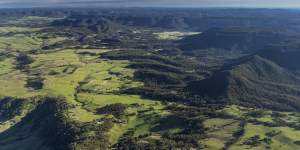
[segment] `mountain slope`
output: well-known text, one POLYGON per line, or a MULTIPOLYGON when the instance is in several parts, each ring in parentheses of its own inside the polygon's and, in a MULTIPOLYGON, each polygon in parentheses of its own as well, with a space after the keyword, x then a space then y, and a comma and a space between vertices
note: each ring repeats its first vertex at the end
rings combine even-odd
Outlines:
POLYGON ((228 50, 249 51, 251 52, 259 50, 271 43, 279 43, 284 41, 284 37, 277 32, 270 29, 245 28, 213 28, 206 31, 201 34, 188 37, 180 41, 182 49, 187 50, 193 50, 213 48, 220 49, 228 50))
POLYGON ((260 51, 258 54, 263 57, 268 59, 283 67, 293 71, 298 71, 300 68, 300 53, 299 48, 300 50, 300 45, 297 43, 288 43, 279 45, 274 45, 267 47, 264 51, 260 51))
POLYGON ((90 31, 102 33, 112 33, 124 31, 127 31, 127 29, 125 29, 125 27, 117 23, 111 21, 105 18, 96 16, 75 15, 74 15, 73 15, 63 19, 54 21, 53 23, 52 21, 52 25, 58 27, 67 27, 80 28, 89 29, 90 31))
POLYGON ((199 95, 205 97, 210 97, 216 99, 225 99, 231 103, 268 108, 283 110, 300 110, 300 103, 298 100, 300 97, 300 78, 295 75, 286 69, 281 67, 274 63, 266 59, 259 56, 253 56, 253 58, 235 66, 228 70, 217 72, 211 77, 200 81, 192 82, 188 88, 193 91, 194 94, 199 95))

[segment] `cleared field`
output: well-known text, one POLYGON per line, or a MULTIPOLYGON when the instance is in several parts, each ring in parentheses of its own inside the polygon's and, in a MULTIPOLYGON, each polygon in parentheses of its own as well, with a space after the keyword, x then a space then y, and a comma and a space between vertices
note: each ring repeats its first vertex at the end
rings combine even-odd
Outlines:
MULTIPOLYGON (((135 129, 134 135, 137 136, 154 132, 150 130, 157 126, 156 122, 162 117, 170 114, 164 110, 164 105, 157 101, 142 98, 138 95, 128 95, 119 93, 122 89, 143 86, 141 82, 132 81, 134 70, 125 67, 129 66, 129 61, 115 61, 99 59, 99 55, 107 50, 87 50, 65 49, 67 50, 54 51, 38 54, 29 54, 34 61, 27 68, 25 73, 15 69, 14 58, 3 60, 0 64, 2 75, 0 79, 1 88, 0 93, 1 96, 23 97, 30 97, 38 95, 45 95, 62 96, 66 98, 68 102, 76 107, 69 110, 69 116, 75 120, 83 123, 114 117, 110 115, 102 115, 96 113, 96 109, 112 104, 121 103, 128 105, 138 105, 138 107, 134 106, 130 107, 126 110, 127 114, 118 123, 114 123, 112 128, 108 133, 110 142, 114 144, 126 133, 135 129), (29 77, 38 77, 43 79, 43 88, 38 90, 27 89, 25 85, 29 77), (85 55, 81 53, 94 51, 96 56, 85 55)), ((9 123, 4 123, 0 128, 3 132, 8 129, 13 125, 9 123)), ((11 147, 11 145, 6 146, 11 147)))
POLYGON ((88 94, 84 93, 86 94, 79 94, 79 99, 82 99, 89 104, 95 104, 93 105, 103 106, 115 103, 131 104, 135 104, 135 103, 139 104, 148 105, 154 105, 155 103, 155 101, 154 101, 143 99, 140 96, 136 95, 104 95, 88 94))
POLYGON ((21 98, 25 98, 30 97, 35 95, 35 93, 26 88, 25 87, 27 76, 24 74, 18 71, 14 71, 14 72, 6 74, 7 75, 0 76, 0 95, 1 97, 8 96, 21 98))
POLYGON ((40 28, 36 28, 20 27, 0 27, 0 33, 18 33, 23 32, 21 33, 28 32, 35 32, 40 30, 40 28))
MULTIPOLYGON (((3 51, 9 49, 7 50, 14 51, 25 51, 36 50, 40 50, 44 40, 38 37, 36 36, 38 35, 33 35, 15 34, 17 35, 9 36, 0 36, 0 50, 3 51)), ((49 45, 65 40, 65 38, 61 37, 52 37, 54 38, 50 38, 47 40, 47 44, 49 45)))
POLYGON ((292 150, 299 149, 300 145, 295 144, 294 142, 299 140, 300 132, 291 128, 285 127, 268 127, 260 125, 248 124, 245 128, 245 134, 237 143, 230 147, 230 150, 250 149, 259 150, 271 149, 278 150, 292 150), (243 144, 250 138, 255 136, 259 136, 258 144, 254 146, 243 144), (263 140, 267 138, 266 134, 272 132, 279 133, 270 139, 272 140, 268 143, 267 143, 263 140))
POLYGON ((239 129, 239 121, 231 119, 227 119, 215 118, 213 119, 209 119, 204 122, 205 129, 206 127, 208 131, 208 132, 207 136, 209 136, 200 142, 204 145, 205 145, 205 149, 210 150, 216 150, 221 149, 224 147, 225 143, 231 139, 233 134, 239 129))
MULTIPOLYGON (((32 55, 34 61, 30 66, 30 72, 39 74, 44 79, 43 83, 44 83, 43 89, 36 91, 38 94, 45 95, 53 95, 66 97, 69 102, 76 105, 76 108, 71 110, 70 115, 76 120, 84 122, 89 122, 97 119, 101 119, 103 116, 95 114, 95 109, 101 107, 115 103, 132 104, 139 104, 146 108, 152 107, 156 110, 162 109, 163 107, 160 103, 152 100, 143 99, 138 95, 126 95, 120 94, 120 90, 128 88, 143 86, 144 83, 132 81, 134 70, 125 67, 129 65, 128 61, 112 61, 99 59, 99 53, 100 54, 108 50, 76 50, 70 49, 68 50, 64 50, 42 54, 32 55), (85 55, 81 54, 87 52, 93 52, 96 56, 85 55)), ((129 124, 135 124, 133 123, 138 118, 128 117, 128 123, 125 125, 116 125, 112 131, 133 127, 129 124)), ((124 130, 123 132, 117 132, 121 135, 128 130, 124 130)))
POLYGON ((200 34, 200 32, 179 32, 173 31, 175 32, 164 32, 154 33, 154 35, 156 35, 158 39, 163 40, 177 40, 181 39, 186 36, 198 34, 200 34))
POLYGON ((220 112, 230 116, 237 119, 243 119, 254 120, 259 123, 276 123, 276 120, 281 120, 284 122, 289 123, 293 123, 297 124, 300 120, 300 117, 298 113, 284 112, 272 111, 268 110, 264 110, 252 108, 247 108, 239 106, 234 105, 230 105, 232 106, 229 106, 220 111, 220 112))
POLYGON ((4 58, 4 60, 0 61, 0 76, 7 74, 12 71, 13 71, 14 67, 13 62, 14 64, 14 60, 9 58, 4 58))
POLYGON ((55 44, 55 43, 63 41, 67 38, 64 37, 58 37, 60 36, 55 37, 51 36, 47 36, 46 34, 38 32, 43 28, 34 28, 24 27, 8 26, 6 27, 0 27, 0 52, 2 51, 9 52, 24 51, 37 50, 41 50, 42 46, 55 44))
POLYGON ((104 94, 116 92, 123 88, 127 88, 140 86, 143 84, 136 82, 130 81, 129 78, 133 76, 134 71, 129 69, 125 68, 128 64, 128 62, 120 61, 102 61, 86 63, 80 61, 80 56, 73 51, 75 50, 65 50, 57 52, 44 54, 34 55, 33 57, 35 61, 31 64, 32 72, 37 71, 45 77, 44 83, 45 85, 43 89, 44 92, 57 93, 55 94, 66 96, 70 100, 74 99, 74 95, 76 92, 76 87, 80 88, 80 91, 97 94, 104 94), (52 75, 53 71, 56 75, 52 75))
POLYGON ((13 25, 29 26, 34 24, 35 25, 45 25, 43 24, 48 23, 57 19, 62 19, 60 18, 53 18, 49 17, 33 16, 25 16, 21 18, 20 18, 7 21, 7 23, 6 24, 10 26, 13 25))
POLYGON ((207 137, 200 141, 205 147, 205 149, 212 150, 218 150, 223 148, 225 143, 231 139, 232 139, 234 133, 240 128, 239 125, 240 121, 244 121, 248 122, 243 128, 243 134, 233 145, 229 146, 228 150, 241 150, 245 149, 262 150, 268 149, 283 150, 294 150, 300 148, 298 143, 300 134, 300 130, 295 129, 289 126, 290 123, 294 124, 298 124, 300 118, 297 113, 281 112, 273 112, 273 111, 250 108, 241 107, 241 106, 232 105, 227 107, 220 111, 221 113, 227 115, 226 119, 219 118, 209 119, 204 122, 204 125, 207 130, 207 137), (269 126, 268 124, 276 125, 276 127, 269 126), (229 116, 234 119, 228 119, 229 116), (280 124, 278 124, 278 120, 280 120, 280 124))
MULTIPOLYGON (((171 114, 165 110, 164 111, 164 106, 158 103, 154 104, 147 104, 147 102, 141 102, 142 100, 141 98, 140 101, 136 101, 141 105, 138 107, 132 107, 128 108, 126 113, 128 114, 126 118, 126 123, 114 124, 113 129, 112 127, 108 133, 109 137, 109 141, 114 144, 125 134, 128 132, 133 132, 133 136, 136 137, 147 134, 151 133, 152 134, 156 134, 160 135, 161 132, 166 132, 162 129, 156 129, 159 125, 158 123, 162 118, 170 116, 171 114)), ((172 132, 173 128, 168 128, 169 130, 168 131, 172 132)), ((167 124, 172 122, 165 122, 167 124)), ((126 103, 129 104, 131 103, 126 103)))

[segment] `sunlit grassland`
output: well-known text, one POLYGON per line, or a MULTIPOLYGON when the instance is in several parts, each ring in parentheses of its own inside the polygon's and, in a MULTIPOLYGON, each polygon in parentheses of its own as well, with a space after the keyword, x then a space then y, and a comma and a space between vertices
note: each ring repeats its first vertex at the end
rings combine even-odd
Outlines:
POLYGON ((92 106, 103 106, 116 103, 131 104, 136 104, 134 103, 150 106, 155 104, 155 101, 144 99, 137 95, 115 95, 111 94, 107 95, 99 94, 94 94, 80 93, 78 96, 81 101, 86 104, 92 106))
POLYGON ((6 24, 10 26, 12 25, 25 26, 29 26, 33 24, 39 25, 43 25, 50 22, 55 20, 58 19, 62 19, 60 18, 52 18, 48 17, 34 16, 25 16, 21 18, 12 19, 14 20, 9 20, 6 24))
POLYGON ((35 32, 40 30, 40 28, 36 28, 22 27, 16 27, 12 26, 10 27, 0 27, 0 33, 18 33, 22 32, 20 33, 29 32, 35 32))
POLYGON ((154 36, 155 34, 157 38, 161 40, 177 40, 181 39, 185 36, 193 35, 198 34, 200 34, 200 32, 181 32, 175 31, 173 32, 162 32, 154 33, 154 36))
MULTIPOLYGON (((41 49, 41 47, 43 43, 44 40, 34 35, 30 35, 18 34, 17 35, 11 36, 0 36, 0 50, 3 51, 7 49, 14 51, 24 51, 37 50, 41 49)), ((52 37, 54 38, 50 38, 47 40, 47 44, 51 45, 57 42, 65 40, 65 38, 61 37, 52 37)))
POLYGON ((297 123, 300 121, 300 117, 298 113, 286 112, 272 111, 268 110, 264 110, 257 108, 248 108, 240 106, 235 105, 231 105, 231 106, 226 107, 220 111, 223 113, 237 119, 254 119, 259 122, 262 123, 270 123, 274 122, 274 119, 281 119, 287 122, 292 123, 297 123), (256 117, 250 115, 254 112, 259 112, 260 115, 256 117), (271 115, 278 112, 279 116, 273 116, 271 115))
POLYGON ((100 117, 93 113, 96 108, 105 106, 111 104, 117 103, 132 104, 136 103, 148 106, 148 107, 157 105, 162 106, 155 101, 143 99, 137 95, 119 94, 120 89, 144 86, 141 82, 132 81, 134 70, 125 67, 130 63, 127 61, 116 61, 99 59, 98 57, 84 56, 77 54, 78 50, 63 50, 44 54, 32 55, 35 61, 30 66, 31 73, 38 71, 44 79, 44 85, 43 89, 39 91, 42 94, 65 96, 70 103, 83 105, 84 109, 81 106, 71 111, 72 116, 81 121, 91 121, 100 117), (84 57, 88 57, 89 62, 83 61, 87 59, 84 57), (54 75, 50 74, 55 71, 54 75), (68 71, 69 68, 72 71, 68 71))
POLYGON ((246 108, 235 105, 231 105, 227 107, 225 107, 225 108, 221 110, 223 114, 224 113, 228 115, 235 117, 240 117, 244 116, 247 112, 252 110, 254 109, 250 108, 246 109, 246 108))
POLYGON ((114 125, 110 130, 108 133, 109 137, 109 139, 110 143, 115 144, 121 136, 125 133, 130 129, 132 129, 137 125, 142 122, 142 120, 138 118, 136 117, 138 116, 132 116, 127 119, 127 123, 125 124, 114 124, 114 125))
POLYGON ((82 84, 81 88, 83 91, 87 91, 90 93, 96 93, 100 94, 115 93, 119 91, 123 88, 129 88, 136 87, 144 85, 143 84, 139 82, 135 82, 131 80, 134 71, 125 67, 129 64, 125 61, 102 61, 104 62, 86 64, 89 69, 90 67, 90 73, 84 80, 85 84, 82 84))
POLYGON ((26 75, 22 74, 17 71, 12 73, 11 73, 1 77, 0 82, 0 95, 3 96, 12 96, 21 98, 22 97, 28 97, 28 95, 31 95, 28 89, 24 87, 26 79, 26 75))
POLYGON ((300 149, 299 145, 295 144, 294 141, 299 141, 299 137, 300 131, 290 127, 284 125, 275 127, 264 125, 264 123, 275 123, 274 120, 279 119, 283 120, 287 122, 297 124, 299 121, 299 116, 297 113, 283 112, 275 112, 268 110, 263 110, 256 108, 249 108, 233 105, 231 105, 221 110, 222 114, 230 115, 233 119, 223 119, 219 118, 209 119, 204 122, 204 125, 207 129, 207 133, 208 137, 200 141, 202 144, 206 145, 206 149, 210 149, 215 150, 220 149, 224 146, 224 142, 228 141, 232 137, 233 133, 239 129, 238 123, 243 120, 245 121, 248 120, 255 120, 257 124, 248 122, 244 128, 244 134, 240 137, 236 143, 229 147, 229 150, 251 149, 258 150, 264 150, 269 148, 279 150, 283 149, 288 150, 300 149), (259 136, 258 145, 247 145, 244 143, 254 136, 259 136), (266 135, 271 132, 278 133, 273 137, 271 137, 271 142, 266 144, 265 140, 268 136, 266 135), (255 112, 260 112, 260 115, 256 116, 250 116, 255 112), (278 116, 273 116, 272 113, 278 113, 278 116), (231 120, 233 123, 230 123, 231 120), (236 123, 234 123, 235 119, 236 123))
MULTIPOLYGON (((109 49, 77 49, 74 51, 78 54, 83 53, 91 53, 96 55, 96 57, 102 53, 107 52, 112 50, 109 49)), ((84 55, 83 59, 84 57, 88 57, 88 55, 84 55)))
POLYGON ((299 140, 300 132, 291 128, 287 127, 268 127, 260 125, 255 125, 250 123, 246 125, 245 130, 245 134, 237 143, 230 147, 230 150, 247 149, 261 150, 265 150, 267 145, 263 142, 257 146, 255 146, 251 147, 243 144, 246 140, 252 137, 257 135, 262 139, 266 138, 266 133, 273 131, 278 132, 279 134, 273 137, 270 145, 271 149, 278 150, 292 150, 299 149, 300 147, 299 145, 294 144, 294 141, 298 141, 299 140))
POLYGON ((215 150, 223 148, 226 141, 230 140, 230 137, 231 139, 233 133, 238 129, 238 126, 239 122, 235 120, 229 119, 213 118, 215 119, 209 119, 204 122, 205 129, 206 127, 208 131, 208 133, 207 138, 201 141, 201 143, 205 145, 207 150, 215 150))
POLYGON ((6 27, 0 27, 0 49, 1 51, 9 49, 11 51, 20 51, 39 50, 44 45, 50 45, 58 42, 63 41, 67 38, 58 36, 58 37, 48 36, 42 33, 40 33, 41 28, 20 27, 12 26, 8 26, 6 27), (47 39, 43 39, 42 37, 47 37, 47 39))
MULTIPOLYGON (((95 114, 95 109, 101 107, 111 104, 118 103, 129 104, 140 104, 142 109, 146 109, 153 108, 152 112, 161 114, 162 115, 166 115, 169 113, 163 110, 164 106, 159 102, 142 98, 138 95, 129 95, 118 93, 123 88, 128 88, 142 86, 142 83, 130 80, 133 76, 134 70, 125 67, 130 63, 126 61, 118 61, 102 60, 95 57, 91 60, 95 59, 98 61, 82 62, 82 57, 91 57, 89 56, 81 56, 73 50, 68 50, 56 51, 43 54, 35 54, 31 55, 34 61, 33 63, 28 66, 29 75, 15 69, 13 58, 3 60, 1 63, 2 70, 3 75, 0 80, 1 85, 0 95, 24 98, 39 95, 50 95, 66 97, 67 101, 75 106, 69 113, 70 117, 81 122, 88 122, 105 117, 101 115, 95 114), (25 87, 26 81, 33 74, 38 73, 40 77, 44 79, 43 83, 44 83, 43 89, 39 90, 31 90, 25 87), (81 92, 77 91, 78 88, 90 92, 81 92), (55 74, 51 74, 54 70, 55 74)), ((150 132, 151 125, 147 123, 144 123, 144 118, 135 115, 127 118, 127 124, 115 124, 111 131, 111 141, 116 142, 120 136, 126 132, 131 128, 143 123, 137 130, 137 135, 150 132)), ((1 126, 3 130, 9 128, 10 124, 6 124, 1 126)), ((137 109, 133 108, 129 108, 129 111, 137 113, 137 109)))
POLYGON ((5 58, 4 60, 0 61, 0 97, 8 96, 15 97, 23 98, 25 97, 29 97, 33 95, 33 93, 29 91, 30 90, 24 87, 24 86, 27 79, 27 75, 15 69, 14 60, 13 58, 5 58))
POLYGON ((17 116, 7 121, 1 123, 0 126, 0 133, 8 129, 12 126, 14 125, 21 120, 22 116, 17 116))
MULTIPOLYGON (((156 133, 152 129, 156 127, 158 124, 157 125, 158 120, 171 114, 163 108, 165 107, 159 103, 148 102, 147 101, 142 103, 143 99, 138 100, 140 101, 135 101, 141 106, 133 108, 131 107, 127 109, 127 113, 130 114, 136 114, 134 115, 130 115, 126 117, 126 123, 120 124, 114 124, 113 129, 112 127, 108 133, 110 143, 115 144, 119 139, 123 135, 127 132, 133 132, 133 136, 136 137, 150 133, 155 134, 156 133)), ((157 131, 156 135, 160 135, 162 131, 157 131)), ((128 105, 132 102, 127 102, 128 105)), ((171 132, 171 128, 169 131, 171 132)), ((126 102, 122 102, 125 103, 126 105, 126 102)))
POLYGON ((13 71, 14 67, 13 62, 14 64, 14 60, 10 58, 6 58, 1 61, 0 62, 0 76, 3 75, 4 75, 12 71, 13 71))
POLYGON ((32 71, 36 70, 41 71, 41 74, 43 74, 44 82, 44 86, 41 91, 48 94, 58 95, 66 97, 68 101, 76 103, 74 99, 74 96, 76 88, 79 84, 80 81, 84 80, 86 76, 90 73, 90 67, 85 64, 80 62, 77 54, 75 54, 73 50, 63 50, 65 51, 53 52, 54 53, 41 54, 33 56, 35 62, 31 65, 32 71), (76 70, 72 73, 68 74, 69 73, 60 72, 71 66, 74 66, 76 70), (50 71, 55 71, 59 74, 55 75, 49 75, 50 71))
POLYGON ((26 16, 22 18, 17 21, 51 21, 59 18, 51 18, 47 17, 35 16, 26 16))
POLYGON ((30 63, 30 68, 37 69, 45 69, 42 71, 46 72, 61 66, 74 65, 79 65, 81 64, 78 57, 73 51, 74 50, 65 50, 61 51, 55 52, 40 54, 36 55, 32 55, 34 61, 31 65, 30 63))
POLYGON ((14 35, 16 36, 0 37, 0 49, 4 50, 5 49, 8 47, 12 50, 14 50, 27 51, 32 49, 36 49, 40 48, 40 43, 43 42, 37 39, 33 38, 32 38, 28 36, 22 35, 14 35))
POLYGON ((87 110, 82 108, 82 106, 76 106, 76 107, 70 110, 69 109, 69 114, 72 119, 82 122, 90 122, 103 117, 102 115, 99 115, 92 112, 87 111, 87 110))
MULTIPOLYGON (((49 45, 66 40, 67 38, 51 36, 40 32, 40 28, 34 28, 16 27, 13 26, 9 27, 0 27, 0 35, 8 33, 8 36, 0 36, 0 52, 2 52, 4 59, 0 59, 0 97, 8 97, 27 98, 29 99, 35 96, 57 96, 64 97, 71 106, 66 113, 70 118, 80 123, 95 122, 104 118, 110 117, 116 121, 108 132, 109 141, 114 144, 126 133, 133 129, 135 130, 134 137, 154 132, 151 129, 157 125, 157 121, 162 117, 170 115, 170 112, 165 110, 165 105, 158 101, 144 98, 139 95, 131 95, 123 93, 122 90, 130 88, 139 87, 144 85, 142 82, 134 81, 133 78, 135 70, 128 68, 129 61, 111 60, 101 59, 100 54, 111 50, 106 49, 55 49, 43 50, 41 46, 49 45), (97 109, 115 103, 127 104, 126 114, 120 119, 110 114, 101 114, 97 113, 97 109), (33 62, 29 64, 22 70, 16 69, 16 56, 21 53, 25 53, 32 58, 33 62), (31 78, 40 78, 44 86, 40 89, 32 89, 26 85, 31 78)), ((41 144, 41 140, 33 133, 24 132, 19 134, 32 135, 24 140, 18 139, 20 135, 13 135, 7 138, 7 141, 0 141, 5 143, 0 148, 9 149, 32 148, 38 149, 41 144), (11 141, 15 141, 18 140, 18 144, 13 145, 11 141)), ((5 132, 19 122, 22 116, 18 116, 5 122, 0 122, 0 133, 5 132)), ((26 23, 40 18, 24 18, 16 21, 20 23, 26 23)), ((158 139, 160 134, 156 133, 158 139)), ((40 147, 43 150, 48 148, 40 147)))
POLYGON ((53 53, 41 54, 33 56, 35 62, 31 65, 32 71, 37 70, 41 71, 41 74, 43 74, 45 79, 44 83, 45 83, 43 90, 62 95, 66 97, 70 100, 74 99, 75 89, 80 84, 78 83, 82 82, 81 88, 84 90, 90 90, 91 93, 97 93, 97 94, 113 92, 114 91, 119 91, 121 87, 128 87, 141 86, 141 83, 135 82, 128 80, 126 81, 125 77, 129 77, 133 75, 133 71, 124 67, 129 64, 128 62, 120 61, 102 61, 91 63, 84 63, 79 60, 79 56, 72 50, 66 50, 53 53), (61 71, 71 67, 73 67, 73 72, 69 73, 65 73, 61 71), (49 75, 50 71, 55 71, 59 74, 55 75, 49 75), (121 74, 118 76, 111 73, 116 73, 121 74))

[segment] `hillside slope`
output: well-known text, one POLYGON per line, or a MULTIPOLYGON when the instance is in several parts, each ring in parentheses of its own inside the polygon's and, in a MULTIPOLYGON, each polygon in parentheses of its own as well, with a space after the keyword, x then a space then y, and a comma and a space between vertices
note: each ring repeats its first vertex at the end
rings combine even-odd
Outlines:
POLYGON ((300 102, 298 101, 300 94, 300 78, 292 73, 288 70, 279 66, 273 62, 259 56, 253 56, 253 58, 245 62, 235 66, 228 70, 217 72, 212 76, 210 78, 199 81, 193 82, 188 87, 194 93, 205 97, 206 96, 217 99, 226 99, 232 103, 255 106, 259 107, 276 109, 283 110, 299 110, 300 106, 300 102))
POLYGON ((188 37, 180 41, 182 49, 187 50, 195 50, 212 48, 228 50, 235 50, 247 52, 251 52, 259 50, 272 43, 279 43, 285 40, 285 37, 281 35, 277 32, 271 29, 255 28, 241 28, 235 27, 237 28, 212 28, 200 34, 188 37))

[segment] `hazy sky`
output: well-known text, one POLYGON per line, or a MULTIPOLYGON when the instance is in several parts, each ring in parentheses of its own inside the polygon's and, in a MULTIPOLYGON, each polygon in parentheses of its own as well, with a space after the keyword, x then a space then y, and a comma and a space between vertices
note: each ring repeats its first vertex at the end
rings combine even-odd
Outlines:
POLYGON ((0 7, 31 7, 64 6, 88 6, 101 7, 109 6, 120 7, 124 6, 127 7, 144 6, 153 7, 157 6, 168 7, 222 7, 300 7, 300 0, 0 0, 0 7))

